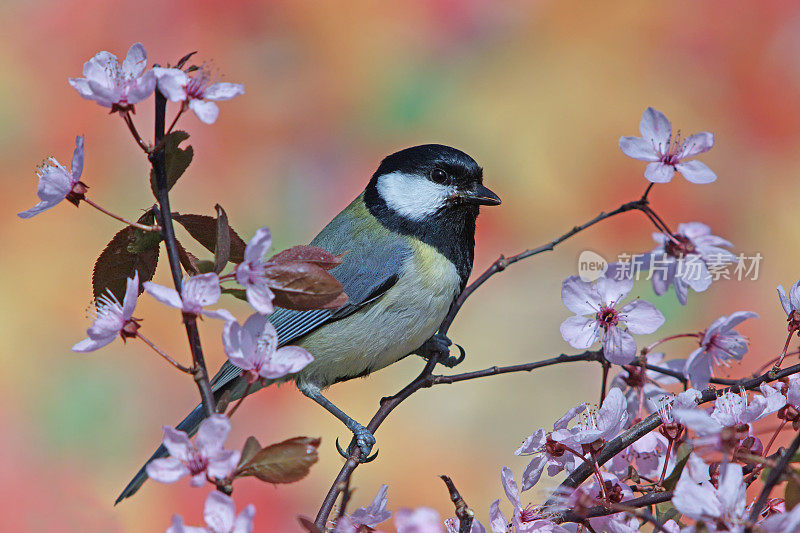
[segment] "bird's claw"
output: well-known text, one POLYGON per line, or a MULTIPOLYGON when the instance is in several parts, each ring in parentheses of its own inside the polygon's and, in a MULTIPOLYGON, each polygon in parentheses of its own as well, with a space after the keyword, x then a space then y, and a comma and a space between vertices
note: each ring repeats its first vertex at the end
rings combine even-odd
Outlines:
POLYGON ((351 455, 354 445, 359 449, 358 459, 360 463, 367 463, 372 461, 378 456, 378 450, 374 455, 370 456, 371 449, 375 443, 375 439, 371 432, 366 428, 360 425, 356 425, 353 429, 353 438, 347 450, 343 450, 337 438, 336 445, 338 451, 345 459, 349 459, 351 455))
POLYGON ((450 346, 454 344, 450 339, 443 335, 437 333, 425 342, 418 352, 420 356, 427 360, 435 355, 439 356, 437 362, 448 368, 452 368, 464 361, 466 353, 461 345, 455 344, 461 354, 458 357, 450 356, 450 346))

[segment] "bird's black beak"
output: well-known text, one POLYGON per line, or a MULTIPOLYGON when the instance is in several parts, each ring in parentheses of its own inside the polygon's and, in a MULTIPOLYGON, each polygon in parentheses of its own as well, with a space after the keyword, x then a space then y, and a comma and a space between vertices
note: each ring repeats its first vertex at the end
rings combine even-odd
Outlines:
POLYGON ((496 194, 486 187, 480 184, 473 191, 465 192, 460 195, 461 199, 468 203, 476 205, 496 206, 501 204, 501 199, 496 194))

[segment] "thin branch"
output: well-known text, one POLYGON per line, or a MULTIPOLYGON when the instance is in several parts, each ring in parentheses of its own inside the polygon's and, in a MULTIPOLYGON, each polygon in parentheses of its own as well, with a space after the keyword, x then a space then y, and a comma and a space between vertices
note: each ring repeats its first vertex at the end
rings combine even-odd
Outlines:
MULTIPOLYGON (((165 135, 166 98, 156 89, 155 96, 155 143, 158 148, 148 156, 155 172, 157 193, 157 198, 159 205, 158 215, 175 288, 180 294, 182 282, 182 275, 176 237, 174 231, 169 199, 169 191, 166 173, 166 155, 164 146, 162 141, 165 135)), ((193 375, 201 396, 204 409, 209 417, 215 414, 215 402, 211 389, 203 355, 196 317, 188 314, 184 316, 184 323, 193 360, 193 375)))
POLYGON ((161 227, 157 225, 152 226, 130 221, 107 210, 94 202, 88 198, 84 196, 82 200, 99 211, 127 225, 146 231, 161 232, 161 227))
MULTIPOLYGON (((138 146, 149 156, 152 154, 151 147, 143 140, 138 131, 133 121, 129 111, 124 112, 120 114, 127 126, 138 146)), ((156 91, 156 96, 158 96, 158 91, 156 91)), ((158 137, 155 141, 158 142, 158 137)))
POLYGON ((147 338, 142 335, 141 333, 137 332, 136 337, 143 341, 146 344, 154 351, 168 362, 173 366, 179 370, 185 373, 191 374, 193 370, 181 364, 176 361, 170 356, 157 347, 154 343, 147 338))
POLYGON ((623 510, 637 509, 672 500, 673 491, 666 491, 664 492, 653 492, 644 496, 621 502, 612 506, 600 505, 591 508, 584 512, 578 514, 571 510, 566 510, 547 517, 555 523, 574 522, 580 523, 588 518, 592 518, 604 516, 617 513, 623 510))
POLYGON ((455 514, 459 521, 459 533, 470 533, 474 519, 474 512, 468 505, 458 491, 450 477, 441 474, 440 477, 444 482, 448 489, 451 500, 455 507, 455 514))

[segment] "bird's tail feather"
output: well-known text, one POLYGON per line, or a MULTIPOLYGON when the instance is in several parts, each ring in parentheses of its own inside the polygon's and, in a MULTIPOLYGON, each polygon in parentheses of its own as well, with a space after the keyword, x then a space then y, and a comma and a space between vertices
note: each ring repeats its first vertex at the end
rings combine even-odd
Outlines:
MULTIPOLYGON (((145 468, 152 460, 159 458, 166 457, 168 453, 167 449, 162 444, 142 467, 128 484, 116 500, 115 505, 136 493, 148 478, 145 468)), ((184 431, 190 436, 194 435, 197 431, 200 424, 207 416, 201 403, 177 426, 178 430, 184 431)))

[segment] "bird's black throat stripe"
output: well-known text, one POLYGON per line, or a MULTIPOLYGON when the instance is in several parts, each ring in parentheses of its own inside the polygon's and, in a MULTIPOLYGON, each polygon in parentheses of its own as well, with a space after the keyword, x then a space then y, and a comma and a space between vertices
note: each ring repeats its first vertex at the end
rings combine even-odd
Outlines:
POLYGON ((405 235, 414 237, 431 246, 453 263, 461 279, 461 290, 465 287, 473 266, 474 254, 476 220, 478 213, 477 206, 463 204, 446 207, 435 214, 421 221, 411 220, 399 214, 388 206, 378 192, 374 179, 364 192, 364 200, 366 207, 375 218, 389 230, 405 235))

